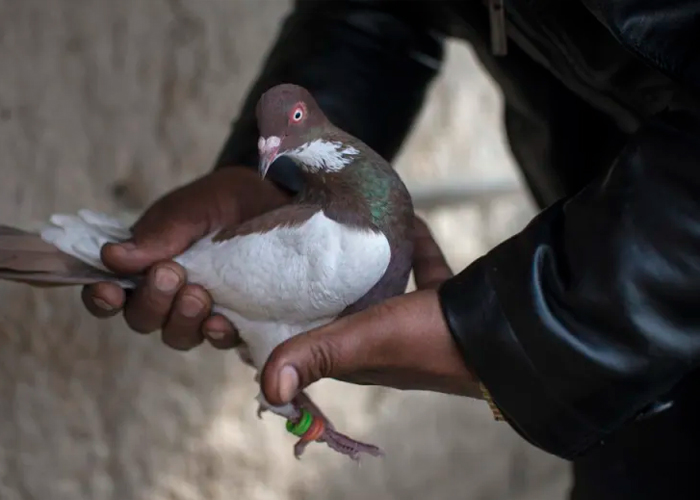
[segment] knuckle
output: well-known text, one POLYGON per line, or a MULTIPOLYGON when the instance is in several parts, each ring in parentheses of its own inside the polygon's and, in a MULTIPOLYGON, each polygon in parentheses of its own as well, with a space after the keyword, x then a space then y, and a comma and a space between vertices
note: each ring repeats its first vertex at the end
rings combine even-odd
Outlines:
POLYGON ((368 309, 367 312, 373 322, 382 321, 395 315, 396 311, 396 305, 390 300, 379 302, 379 303, 368 309))
POLYGON ((334 343, 325 339, 324 341, 316 341, 309 344, 309 354, 311 359, 311 363, 309 367, 311 377, 315 380, 334 376, 335 372, 336 360, 339 354, 337 349, 334 347, 334 343))

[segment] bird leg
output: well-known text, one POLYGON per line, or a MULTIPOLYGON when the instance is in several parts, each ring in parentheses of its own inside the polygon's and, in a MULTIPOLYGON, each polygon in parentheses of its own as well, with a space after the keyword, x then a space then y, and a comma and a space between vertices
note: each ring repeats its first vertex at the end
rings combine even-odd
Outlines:
POLYGON ((330 448, 359 462, 360 457, 363 453, 378 457, 384 455, 383 451, 376 446, 355 440, 337 431, 332 423, 323 413, 307 394, 303 392, 294 398, 291 404, 297 409, 299 417, 288 419, 294 424, 298 424, 305 410, 318 420, 320 430, 315 439, 310 439, 305 435, 301 437, 294 447, 294 456, 299 459, 310 442, 325 442, 330 448))
POLYGON ((359 462, 360 456, 364 453, 372 456, 379 457, 384 455, 383 451, 376 446, 355 440, 337 431, 332 423, 305 392, 301 392, 288 404, 279 407, 271 406, 260 392, 257 398, 259 404, 257 412, 258 417, 262 419, 262 413, 269 411, 283 417, 294 427, 299 426, 305 417, 308 429, 304 433, 294 447, 294 455, 298 460, 311 442, 325 443, 333 450, 349 457, 353 460, 359 462))

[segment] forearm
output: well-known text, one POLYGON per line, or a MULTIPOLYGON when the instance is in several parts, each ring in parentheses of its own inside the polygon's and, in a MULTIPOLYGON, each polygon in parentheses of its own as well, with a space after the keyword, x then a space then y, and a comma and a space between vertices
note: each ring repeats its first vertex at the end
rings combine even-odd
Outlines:
POLYGON ((232 165, 257 166, 257 132, 255 105, 261 94, 270 87, 282 83, 294 83, 307 88, 314 96, 329 119, 339 127, 362 140, 387 159, 393 159, 405 138, 423 102, 428 85, 437 72, 443 56, 443 42, 430 29, 430 22, 422 3, 386 2, 346 0, 333 2, 297 1, 294 9, 284 23, 258 77, 254 83, 216 163, 216 168, 232 165))
POLYGON ((530 442, 560 457, 571 458, 581 454, 648 408, 696 367, 700 359, 700 318, 695 304, 700 293, 700 170, 700 118, 670 113, 642 130, 631 141, 606 176, 573 197, 550 206, 527 227, 445 283, 440 291, 442 306, 452 332, 468 364, 487 387, 507 420, 530 442))

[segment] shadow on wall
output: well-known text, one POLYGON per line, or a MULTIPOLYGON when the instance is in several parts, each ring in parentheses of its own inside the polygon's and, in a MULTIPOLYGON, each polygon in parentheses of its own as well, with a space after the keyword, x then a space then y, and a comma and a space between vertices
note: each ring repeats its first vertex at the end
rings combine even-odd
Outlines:
MULTIPOLYGON (((325 380, 311 391, 344 430, 375 439, 390 455, 382 462, 368 460, 360 469, 322 447, 311 448, 302 463, 292 459, 292 441, 277 418, 256 419, 252 373, 232 355, 204 347, 185 354, 163 347, 158 334, 142 337, 127 330, 121 318, 98 322, 83 311, 76 290, 39 291, 2 282, 0 296, 0 499, 96 500, 402 498, 560 498, 568 480, 562 464, 527 446, 507 428, 492 422, 484 406, 455 398, 348 386, 325 380)), ((0 0, 0 161, 4 181, 0 182, 0 223, 31 225, 57 211, 70 212, 85 207, 111 212, 124 209, 139 209, 165 191, 209 169, 228 131, 230 123, 290 2, 284 0, 157 1, 61 0, 52 2, 0 0)), ((418 128, 410 144, 421 144, 419 150, 407 148, 404 163, 458 165, 468 173, 476 160, 465 161, 459 145, 472 140, 471 132, 455 122, 453 138, 431 137, 429 127, 418 128)), ((467 102, 488 86, 445 87, 447 69, 440 92, 453 92, 453 99, 430 99, 425 119, 455 112, 455 102, 467 102)), ((449 235, 456 226, 466 234, 486 234, 477 221, 457 222, 441 215, 445 247, 456 248, 449 235)), ((502 149, 502 142, 495 128, 490 136, 478 138, 502 149)), ((407 171, 413 180, 425 178, 419 168, 407 171)), ((477 108, 491 117, 496 108, 477 108)), ((459 262, 471 256, 456 252, 459 262)), ((474 65, 461 69, 473 75, 474 65)))

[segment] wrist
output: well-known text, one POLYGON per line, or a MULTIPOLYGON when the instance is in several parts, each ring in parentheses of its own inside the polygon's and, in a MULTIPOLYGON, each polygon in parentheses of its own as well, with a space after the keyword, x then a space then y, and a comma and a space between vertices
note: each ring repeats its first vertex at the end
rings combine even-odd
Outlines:
POLYGON ((261 214, 280 207, 287 203, 291 200, 291 195, 281 189, 273 183, 260 178, 257 170, 244 165, 237 165, 218 169, 208 175, 216 177, 216 182, 222 182, 230 187, 226 189, 230 198, 223 202, 228 203, 234 201, 239 220, 244 221, 261 214))
POLYGON ((421 314, 427 322, 430 333, 424 330, 420 333, 428 338, 433 352, 427 357, 428 349, 424 349, 417 355, 424 359, 422 363, 427 380, 432 380, 433 390, 444 393, 480 399, 485 398, 478 379, 467 364, 451 334, 439 300, 437 290, 424 290, 415 293, 421 294, 428 300, 424 303, 430 304, 428 310, 424 310, 421 314))
MULTIPOLYGON (((289 196, 294 196, 303 188, 303 180, 297 166, 288 158, 283 157, 277 160, 274 167, 269 170, 263 181, 273 185, 289 196)), ((232 169, 241 169, 255 172, 258 176, 258 165, 250 162, 231 165, 218 165, 213 171, 232 169)))
POLYGON ((472 348, 471 338, 481 335, 488 335, 489 329, 489 318, 497 312, 497 306, 492 296, 493 291, 489 288, 485 274, 484 259, 482 258, 474 262, 459 274, 443 282, 438 291, 441 310, 445 319, 450 335, 464 362, 478 387, 478 393, 475 397, 487 402, 496 420, 504 420, 501 412, 485 384, 477 374, 473 361, 481 359, 483 366, 483 357, 488 353, 472 348))

